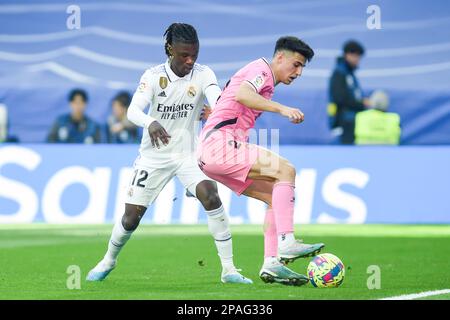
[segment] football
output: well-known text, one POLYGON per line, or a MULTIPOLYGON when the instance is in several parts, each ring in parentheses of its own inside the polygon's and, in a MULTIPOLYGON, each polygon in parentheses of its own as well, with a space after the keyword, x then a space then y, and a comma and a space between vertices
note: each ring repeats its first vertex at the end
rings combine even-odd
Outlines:
POLYGON ((326 253, 315 256, 309 264, 307 268, 307 273, 310 281, 313 286, 321 288, 336 287, 340 286, 343 282, 345 275, 345 269, 344 265, 340 259, 334 255, 329 253, 326 253))

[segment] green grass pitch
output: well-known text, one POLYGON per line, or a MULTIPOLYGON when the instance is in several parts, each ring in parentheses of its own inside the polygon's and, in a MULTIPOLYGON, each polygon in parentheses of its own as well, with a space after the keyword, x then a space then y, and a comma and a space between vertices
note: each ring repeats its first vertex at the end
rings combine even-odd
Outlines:
MULTIPOLYGON (((171 299, 175 300, 210 299, 249 299, 254 300, 293 299, 376 299, 450 288, 449 256, 450 252, 450 225, 309 225, 296 227, 296 235, 308 242, 324 242, 326 246, 323 252, 330 252, 341 258, 346 268, 346 277, 341 287, 330 289, 313 288, 310 284, 302 287, 289 287, 278 284, 265 284, 258 277, 263 255, 263 243, 262 226, 232 226, 235 262, 245 275, 253 279, 254 285, 221 284, 220 279, 220 263, 206 225, 184 226, 164 226, 142 225, 127 244, 119 257, 118 265, 104 282, 92 283, 84 281, 87 272, 103 257, 112 225, 91 226, 43 225, 0 225, 0 299, 171 299), (81 288, 72 290, 67 289, 67 268, 71 265, 78 265, 81 271, 81 288), (381 268, 381 289, 369 290, 367 286, 368 274, 367 269, 372 264, 381 268)), ((309 259, 300 259, 288 266, 298 272, 305 273, 309 259)), ((449 293, 427 298, 425 299, 450 299, 449 293)))

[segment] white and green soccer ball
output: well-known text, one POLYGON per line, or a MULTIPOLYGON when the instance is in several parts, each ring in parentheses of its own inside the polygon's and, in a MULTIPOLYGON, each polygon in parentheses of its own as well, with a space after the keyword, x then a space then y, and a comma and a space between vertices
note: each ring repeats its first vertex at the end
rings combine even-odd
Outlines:
POLYGON ((316 256, 313 259, 309 264, 307 268, 307 273, 310 281, 313 286, 321 288, 330 287, 337 287, 341 285, 344 279, 345 275, 345 266, 339 258, 332 254, 328 253, 324 253, 316 256))

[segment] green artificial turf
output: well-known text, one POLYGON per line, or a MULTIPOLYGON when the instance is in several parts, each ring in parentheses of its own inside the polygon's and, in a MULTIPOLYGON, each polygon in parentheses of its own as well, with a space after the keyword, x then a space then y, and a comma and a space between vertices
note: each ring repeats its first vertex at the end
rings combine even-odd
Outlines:
MULTIPOLYGON (((85 281, 86 273, 104 256, 112 225, 93 226, 36 225, 0 225, 0 299, 234 299, 266 300, 279 299, 376 299, 450 288, 449 256, 450 250, 450 226, 384 225, 315 225, 297 226, 296 235, 307 243, 324 242, 326 246, 323 252, 330 252, 341 258, 346 268, 346 276, 341 288, 319 289, 308 285, 301 287, 289 287, 278 284, 265 284, 257 276, 263 260, 263 239, 261 226, 232 226, 235 263, 241 269, 243 274, 254 281, 253 285, 221 284, 220 279, 220 263, 213 242, 206 225, 190 226, 164 226, 142 225, 123 249, 116 268, 105 281, 94 283, 85 281), (367 270, 370 265, 378 265, 381 271, 381 289, 367 289, 368 276, 367 270), (68 290, 67 281, 75 279, 65 271, 72 265, 78 266, 81 271, 81 289, 68 290)), ((309 259, 300 259, 288 266, 298 272, 305 274, 309 259)), ((450 299, 450 294, 429 297, 425 299, 450 299)))

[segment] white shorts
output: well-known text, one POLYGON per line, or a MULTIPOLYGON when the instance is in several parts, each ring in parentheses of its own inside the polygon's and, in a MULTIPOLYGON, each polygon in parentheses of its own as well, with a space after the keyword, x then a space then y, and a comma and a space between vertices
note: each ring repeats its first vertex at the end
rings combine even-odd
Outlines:
POLYGON ((134 170, 126 190, 125 203, 139 205, 147 207, 152 204, 162 190, 171 179, 176 176, 184 187, 195 197, 197 184, 205 180, 211 180, 199 169, 195 155, 191 156, 181 159, 161 161, 153 159, 151 160, 138 157, 134 164, 134 170))

